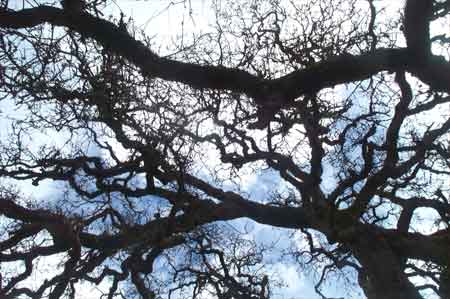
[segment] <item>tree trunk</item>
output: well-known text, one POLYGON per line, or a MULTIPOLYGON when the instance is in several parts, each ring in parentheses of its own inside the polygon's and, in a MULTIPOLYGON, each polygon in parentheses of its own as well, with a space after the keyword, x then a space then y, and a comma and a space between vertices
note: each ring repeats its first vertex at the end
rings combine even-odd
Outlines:
POLYGON ((418 291, 408 279, 403 270, 405 266, 401 265, 402 257, 399 257, 390 247, 387 242, 382 236, 368 232, 363 232, 357 239, 352 242, 351 246, 356 257, 364 270, 363 274, 359 277, 360 283, 368 299, 403 299, 421 299, 422 297, 418 291))

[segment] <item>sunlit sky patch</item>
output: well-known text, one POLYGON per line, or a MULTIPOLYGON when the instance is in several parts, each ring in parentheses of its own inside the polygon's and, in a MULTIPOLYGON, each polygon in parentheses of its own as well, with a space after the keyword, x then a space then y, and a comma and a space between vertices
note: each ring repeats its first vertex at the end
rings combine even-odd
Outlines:
MULTIPOLYGON (((161 47, 157 49, 163 55, 171 54, 172 45, 180 42, 181 37, 186 38, 186 46, 190 40, 189 36, 194 33, 199 34, 208 32, 209 26, 214 24, 215 17, 208 1, 202 0, 181 1, 179 3, 160 0, 142 1, 123 0, 108 4, 105 14, 111 13, 119 19, 121 11, 127 17, 132 18, 135 27, 142 30, 149 36, 154 37, 155 43, 161 47)), ((274 266, 274 271, 284 278, 288 286, 280 298, 312 299, 319 298, 314 291, 314 285, 312 277, 301 273, 296 266, 281 263, 274 266)), ((271 170, 255 172, 249 171, 240 177, 241 191, 248 193, 251 199, 261 201, 268 201, 267 195, 273 190, 277 188, 284 190, 285 186, 279 186, 281 180, 278 175, 271 170)), ((412 230, 426 234, 432 232, 430 227, 434 225, 436 215, 429 211, 421 209, 416 211, 412 230)), ((38 198, 45 198, 49 196, 57 196, 59 191, 58 185, 45 180, 38 190, 25 181, 24 190, 28 190, 38 198)), ((260 241, 272 240, 277 238, 279 231, 265 226, 252 223, 252 237, 260 241)), ((380 8, 384 7, 386 16, 397 13, 402 7, 402 1, 380 1, 376 3, 380 8)), ((101 286, 94 288, 87 285, 80 285, 80 298, 98 298, 101 286)), ((323 182, 323 187, 331 190, 334 184, 331 180, 334 175, 328 166, 325 171, 324 177, 330 179, 323 182)), ((338 284, 329 286, 329 296, 343 296, 338 284)), ((2 114, 13 113, 12 108, 7 102, 2 102, 0 107, 2 114)), ((207 166, 213 168, 216 161, 218 163, 215 153, 211 152, 205 160, 212 164, 207 166)), ((436 109, 429 115, 429 119, 433 119, 435 113, 450 113, 448 106, 443 109, 436 109)), ((440 34, 444 28, 441 23, 433 26, 433 32, 440 34)), ((239 227, 248 225, 248 221, 240 220, 230 224, 239 227)), ((124 160, 127 156, 125 149, 119 150, 120 145, 116 144, 115 149, 122 153, 124 160)), ((47 141, 46 137, 37 135, 33 138, 47 141)), ((354 298, 360 298, 360 291, 353 292, 354 298)), ((1 138, 6 133, 0 130, 1 138)), ((442 50, 435 47, 434 52, 442 50)), ((52 139, 58 142, 58 138, 52 139)), ((205 177, 209 174, 205 171, 205 177)), ((228 188, 233 189, 232 184, 228 188)))

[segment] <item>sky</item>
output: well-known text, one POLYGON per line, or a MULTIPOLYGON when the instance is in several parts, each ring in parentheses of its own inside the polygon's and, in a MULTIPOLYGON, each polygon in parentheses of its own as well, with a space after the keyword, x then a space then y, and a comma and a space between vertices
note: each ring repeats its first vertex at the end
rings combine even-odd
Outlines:
MULTIPOLYGON (((158 0, 148 1, 118 0, 116 6, 112 5, 111 7, 116 15, 120 14, 120 10, 135 21, 136 26, 146 31, 150 37, 155 35, 155 40, 160 41, 166 40, 170 42, 176 40, 182 30, 187 33, 192 32, 198 34, 208 30, 208 26, 214 22, 215 16, 207 0, 191 0, 185 4, 167 5, 167 1, 158 0)), ((276 271, 288 285, 279 298, 321 299, 315 292, 314 285, 315 273, 300 272, 296 265, 290 262, 277 264, 276 271)), ((265 198, 268 191, 272 190, 281 183, 280 176, 273 172, 263 172, 257 175, 253 174, 242 178, 243 188, 253 199, 265 198)), ((252 222, 254 238, 260 242, 275 240, 279 237, 280 231, 267 226, 252 222)), ((335 285, 328 285, 324 293, 332 297, 345 297, 346 293, 335 281, 335 285)), ((232 225, 241 226, 246 226, 249 220, 234 221, 232 225)), ((355 299, 363 297, 356 295, 362 291, 356 290, 353 295, 355 299)), ((287 244, 290 240, 286 239, 280 241, 287 244)))
MULTIPOLYGON (((193 0, 187 1, 183 4, 169 4, 173 2, 158 0, 149 1, 117 0, 117 5, 111 5, 110 9, 118 16, 120 11, 134 20, 137 27, 143 30, 150 36, 154 36, 160 43, 178 41, 181 32, 186 33, 194 32, 197 34, 208 31, 208 26, 214 22, 215 17, 210 7, 210 0, 193 0)), ((277 271, 288 284, 281 297, 288 298, 293 297, 301 299, 312 299, 321 298, 314 292, 314 279, 318 278, 312 273, 301 272, 294 264, 286 263, 279 263, 277 271)), ((274 172, 267 171, 251 175, 242 178, 243 188, 254 199, 261 198, 280 184, 280 177, 274 172)), ((414 214, 414 220, 411 226, 411 230, 429 234, 436 230, 433 226, 437 214, 433 209, 420 208, 414 214)), ((253 234, 256 240, 262 241, 275 239, 280 232, 270 227, 253 223, 253 234)), ((390 15, 399 11, 404 5, 404 1, 395 1, 381 0, 376 2, 377 8, 383 9, 385 15, 390 15)), ((331 281, 324 293, 331 297, 345 297, 349 295, 342 287, 342 281, 331 281)), ((444 22, 433 25, 431 29, 434 34, 445 33, 449 27, 447 18, 444 22)), ((354 285, 354 291, 349 293, 355 298, 364 298, 360 289, 354 285)), ((443 53, 439 48, 434 48, 434 53, 448 56, 448 53, 443 53)), ((238 220, 234 225, 245 225, 246 220, 238 220)), ((331 179, 323 185, 330 183, 334 173, 324 173, 331 179)), ((405 43, 400 40, 400 46, 405 43)), ((282 240, 283 243, 289 240, 282 240)), ((434 115, 430 115, 431 120, 434 115)))
MULTIPOLYGON (((111 3, 104 12, 106 16, 110 12, 118 18, 122 11, 125 16, 133 18, 136 27, 144 31, 150 36, 155 36, 155 40, 160 44, 173 42, 177 39, 181 31, 199 33, 207 30, 207 25, 215 20, 207 0, 190 0, 189 3, 177 4, 173 2, 161 0, 142 1, 126 0, 117 0, 116 3, 111 3)), ((314 273, 302 273, 295 264, 288 262, 286 263, 277 263, 273 268, 274 273, 285 281, 287 287, 279 294, 280 298, 315 299, 319 298, 314 289, 314 273)), ((252 198, 263 198, 266 193, 281 182, 278 175, 272 172, 263 172, 257 175, 252 174, 242 178, 243 188, 252 198)), ((28 181, 21 181, 16 183, 26 196, 32 196, 36 202, 56 200, 61 194, 62 184, 54 181, 44 180, 36 187, 28 181)), ((286 234, 285 238, 280 240, 280 231, 268 226, 262 225, 246 220, 236 220, 229 224, 237 229, 245 227, 252 227, 249 237, 253 238, 259 242, 270 242, 279 238, 279 246, 288 246, 291 241, 286 234)), ((44 275, 35 271, 28 281, 32 284, 38 286, 43 279, 52 277, 58 261, 46 258, 38 264, 44 275)), ((86 283, 77 285, 78 293, 77 298, 83 298, 90 299, 99 298, 102 290, 107 290, 110 286, 104 283, 98 286, 94 286, 86 283)), ((5 116, 12 116, 17 119, 23 114, 10 101, 2 101, 0 103, 1 127, 6 128, 10 122, 5 116)), ((37 148, 40 143, 46 143, 50 140, 56 144, 63 142, 66 136, 51 134, 35 132, 29 144, 37 148)), ((342 295, 337 285, 328 287, 327 294, 338 297, 342 295)), ((8 130, 0 130, 0 138, 6 138, 8 130)), ((18 5, 21 6, 21 1, 17 1, 18 5)))
MULTIPOLYGON (((154 36, 161 43, 175 41, 180 34, 181 28, 186 32, 194 32, 199 33, 205 31, 210 23, 214 21, 214 16, 210 11, 208 0, 191 0, 183 4, 170 4, 175 2, 159 0, 142 1, 128 0, 117 0, 115 4, 110 4, 104 14, 109 11, 119 18, 121 10, 124 15, 133 19, 137 27, 143 30, 150 36, 154 36)), ((314 292, 314 274, 298 271, 296 265, 289 263, 278 263, 275 268, 276 272, 287 282, 288 286, 279 297, 283 298, 314 299, 321 298, 314 292)), ((243 178, 244 188, 253 198, 260 198, 275 186, 279 186, 280 180, 279 176, 271 172, 261 172, 243 178)), ((264 242, 279 237, 279 231, 267 226, 252 223, 252 235, 257 241, 264 242)), ((37 198, 57 194, 58 186, 45 180, 36 190, 28 184, 25 189, 32 190, 37 198), (37 189, 40 193, 36 194, 37 189)), ((423 221, 417 228, 425 233, 430 233, 427 229, 434 222, 434 217, 424 210, 423 213, 416 213, 417 223, 423 221)), ((347 293, 342 288, 339 281, 329 285, 325 292, 328 296, 337 297, 345 297, 347 293)), ((79 286, 80 292, 79 298, 98 298, 100 294, 87 284, 79 286)), ((11 112, 12 107, 6 103, 1 103, 0 109, 4 115, 11 112)), ((403 6, 402 1, 396 1, 391 4, 388 9, 396 10, 403 6)), ((248 221, 240 220, 231 223, 237 227, 245 226, 248 221)), ((354 298, 363 298, 359 289, 355 287, 354 298)), ((287 244, 292 240, 284 239, 279 242, 287 244)), ((435 28, 436 32, 442 28, 435 28)), ((0 138, 2 133, 0 130, 0 138)))

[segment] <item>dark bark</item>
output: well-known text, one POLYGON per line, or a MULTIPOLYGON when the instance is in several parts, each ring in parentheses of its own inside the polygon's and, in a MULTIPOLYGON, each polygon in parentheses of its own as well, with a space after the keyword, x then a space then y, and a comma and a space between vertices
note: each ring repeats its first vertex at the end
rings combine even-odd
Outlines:
POLYGON ((248 245, 245 238, 233 236, 231 244, 218 228, 224 222, 244 218, 269 226, 302 232, 309 249, 292 253, 296 258, 305 254, 325 265, 317 290, 327 274, 349 266, 358 272, 360 285, 368 298, 421 298, 420 287, 409 280, 414 275, 430 278, 434 284, 424 287, 445 298, 449 296, 449 235, 449 191, 432 180, 449 177, 450 157, 448 139, 450 119, 445 115, 431 124, 413 123, 424 112, 435 111, 450 100, 450 62, 431 53, 430 22, 449 13, 448 4, 426 0, 406 0, 403 21, 407 48, 378 48, 384 37, 378 31, 379 22, 375 2, 369 1, 371 14, 364 40, 356 34, 345 45, 321 45, 331 37, 319 32, 323 22, 313 22, 300 51, 280 34, 284 10, 275 10, 257 20, 263 23, 274 15, 274 30, 260 25, 261 35, 270 33, 275 36, 272 44, 260 42, 259 46, 268 48, 267 60, 282 61, 293 71, 275 78, 244 64, 234 67, 197 63, 162 57, 128 32, 122 15, 120 25, 90 14, 88 3, 65 1, 63 9, 41 6, 14 11, 0 8, 0 29, 4 36, 28 37, 30 45, 39 50, 32 61, 16 56, 14 47, 2 40, 0 59, 7 67, 0 69, 1 92, 16 100, 31 116, 14 124, 16 141, 3 145, 0 157, 0 176, 18 180, 31 180, 36 187, 45 179, 65 182, 83 204, 97 205, 92 214, 73 216, 70 210, 26 207, 17 192, 1 189, 0 214, 9 221, 0 244, 0 262, 24 261, 24 271, 0 285, 0 295, 9 298, 24 296, 57 298, 74 291, 73 283, 86 280, 98 285, 108 278, 111 282, 108 298, 113 298, 122 282, 129 281, 142 298, 160 296, 149 278, 154 273, 156 260, 166 258, 166 269, 173 277, 159 287, 173 287, 169 293, 189 289, 195 298, 211 291, 218 298, 269 298, 271 288, 268 276, 257 269, 263 262, 264 248, 248 245), (204 144, 214 148, 228 176, 237 175, 243 166, 257 171, 269 167, 290 187, 288 194, 272 192, 251 200, 243 193, 228 191, 213 179, 201 179, 194 167, 204 162, 204 144), (22 146, 23 131, 48 129, 73 131, 81 130, 103 152, 93 154, 74 145, 63 151, 45 147, 37 154, 22 146), (32 44, 36 36, 25 30, 41 28, 43 24, 69 30, 60 38, 66 40, 70 53, 64 53, 72 65, 73 78, 66 80, 66 60, 54 61, 60 68, 49 65, 43 38, 32 44), (67 255, 62 265, 62 271, 36 289, 21 287, 19 283, 32 275, 36 259, 63 253, 67 255), (442 225, 431 236, 412 232, 413 215, 420 207, 436 210, 442 225), (344 84, 357 86, 348 98, 334 91, 326 97, 327 89, 344 84), (326 167, 333 169, 338 177, 331 191, 325 191, 326 167), (140 214, 140 209, 153 209, 147 204, 156 198, 165 201, 148 215, 140 214), (119 158, 109 139, 114 139, 129 155, 125 158, 119 158), (325 236, 330 246, 318 245, 311 231, 319 232, 325 236), (428 91, 409 83, 407 72, 427 86, 428 91), (56 107, 58 113, 41 114, 42 104, 56 107), (115 208, 116 201, 122 202, 137 219, 130 219, 124 208, 115 208), (46 234, 50 245, 34 241, 24 242, 46 234), (419 260, 427 265, 428 269, 418 269, 411 260, 419 260), (96 54, 99 60, 94 68, 88 58, 96 54), (174 82, 190 86, 189 91, 174 86, 174 82), (85 52, 79 46, 95 40, 85 52), (393 228, 385 228, 393 217, 397 221, 393 228), (368 42, 363 51, 354 45, 368 42), (175 257, 169 255, 171 250, 180 250, 175 257), (139 178, 145 178, 144 186, 138 184, 139 178), (180 263, 180 255, 187 260, 185 264, 180 263), (347 46, 356 54, 347 54, 347 46), (112 259, 117 265, 109 268, 112 259))
POLYGON ((352 245, 353 251, 358 260, 361 264, 364 271, 365 280, 361 285, 365 292, 368 299, 387 298, 385 299, 406 298, 422 298, 419 292, 413 284, 408 279, 403 270, 404 266, 401 263, 401 256, 397 255, 391 248, 388 242, 385 241, 383 235, 374 234, 367 231, 362 231, 352 245))
MULTIPOLYGON (((256 100, 258 104, 264 105, 271 95, 283 95, 282 106, 292 104, 292 101, 302 95, 340 84, 364 80, 381 71, 394 71, 400 69, 408 70, 423 80, 437 90, 448 91, 448 84, 450 77, 450 64, 432 55, 424 63, 405 49, 379 49, 374 52, 357 56, 346 54, 320 63, 304 70, 296 71, 275 80, 265 80, 252 75, 245 71, 218 66, 205 66, 162 58, 138 41, 112 23, 84 13, 67 15, 63 10, 51 7, 41 6, 35 8, 18 11, 6 11, 0 12, 0 26, 6 28, 29 28, 45 23, 66 27, 79 33, 87 38, 92 38, 108 49, 126 58, 141 68, 142 72, 148 76, 185 83, 195 88, 224 89, 245 93, 256 100)), ((420 29, 421 39, 429 38, 428 31, 420 29), (422 36, 427 33, 427 37, 422 36)), ((412 13, 411 18, 416 17, 412 13)))

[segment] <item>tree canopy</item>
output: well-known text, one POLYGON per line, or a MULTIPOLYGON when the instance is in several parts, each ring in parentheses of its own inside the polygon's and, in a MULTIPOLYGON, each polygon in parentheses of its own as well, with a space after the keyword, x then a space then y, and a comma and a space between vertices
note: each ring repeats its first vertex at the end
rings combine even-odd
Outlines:
MULTIPOLYGON (((85 284, 99 285, 106 298, 182 298, 265 299, 282 297, 284 283, 272 266, 277 263, 296 264, 299 271, 317 270, 316 290, 321 298, 329 298, 325 283, 339 276, 347 279, 348 297, 358 297, 356 290, 360 287, 367 298, 450 298, 450 61, 450 0, 408 0, 397 10, 390 1, 360 0, 254 0, 205 2, 215 14, 209 27, 199 32, 180 31, 172 42, 158 40, 158 28, 139 29, 127 15, 109 16, 105 8, 114 3, 108 0, 18 1, 2 0, 0 8, 0 95, 2 129, 0 133, 0 272, 0 298, 74 298, 85 284), (252 237, 251 232, 235 223, 259 223, 277 230, 263 242, 252 237), (419 219, 427 214, 435 222, 425 230, 419 219), (59 190, 40 194, 52 180, 59 190), (292 242, 279 242, 277 235, 286 234, 292 242), (45 265, 51 260, 57 264, 50 272, 45 265)), ((191 1, 179 1, 188 8, 191 1)))

